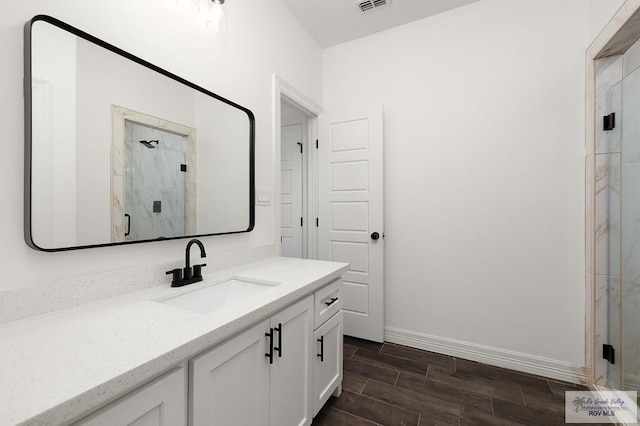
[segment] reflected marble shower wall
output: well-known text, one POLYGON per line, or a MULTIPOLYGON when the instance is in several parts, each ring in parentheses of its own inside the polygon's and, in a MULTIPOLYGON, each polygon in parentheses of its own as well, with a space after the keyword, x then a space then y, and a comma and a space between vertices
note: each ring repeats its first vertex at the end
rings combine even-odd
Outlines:
POLYGON ((125 124, 125 212, 131 216, 130 235, 125 238, 129 240, 138 240, 175 237, 185 235, 186 175, 179 167, 186 163, 187 151, 187 137, 128 121, 125 124), (159 141, 149 144, 155 148, 150 148, 139 141, 159 141), (154 211, 154 203, 161 205, 160 211, 154 211))
POLYGON ((595 238, 594 247, 595 255, 594 264, 588 272, 595 273, 595 285, 594 330, 595 346, 592 353, 595 383, 616 388, 620 387, 621 375, 620 362, 609 364, 603 357, 603 344, 611 344, 619 354, 621 348, 620 333, 620 238, 621 182, 620 165, 622 102, 623 55, 596 60, 596 128, 595 161, 591 166, 595 168, 595 213, 594 218, 595 238), (616 125, 613 130, 604 131, 603 117, 615 112, 616 125))

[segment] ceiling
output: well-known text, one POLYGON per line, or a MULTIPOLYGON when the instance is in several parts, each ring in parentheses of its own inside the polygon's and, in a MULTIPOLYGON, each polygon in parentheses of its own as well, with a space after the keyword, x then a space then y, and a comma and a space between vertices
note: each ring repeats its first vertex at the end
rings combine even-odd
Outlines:
POLYGON ((418 20, 431 16, 462 6, 470 4, 480 0, 385 0, 390 4, 362 12, 357 4, 364 0, 282 0, 293 14, 322 47, 328 47, 418 20))

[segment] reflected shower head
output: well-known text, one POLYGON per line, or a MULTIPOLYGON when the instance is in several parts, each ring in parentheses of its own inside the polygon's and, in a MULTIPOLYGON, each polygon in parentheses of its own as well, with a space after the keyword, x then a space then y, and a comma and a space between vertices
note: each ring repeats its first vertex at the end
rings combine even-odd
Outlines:
POLYGON ((154 143, 157 145, 159 145, 159 140, 152 140, 148 141, 144 140, 140 140, 142 141, 138 141, 146 147, 150 149, 154 149, 158 146, 153 146, 152 143, 154 143))

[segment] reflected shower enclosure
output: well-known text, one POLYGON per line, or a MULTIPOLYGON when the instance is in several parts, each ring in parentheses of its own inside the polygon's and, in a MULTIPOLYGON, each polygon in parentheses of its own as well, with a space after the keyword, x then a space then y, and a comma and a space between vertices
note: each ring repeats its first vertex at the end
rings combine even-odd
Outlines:
MULTIPOLYGON (((124 202, 123 209, 125 213, 124 235, 119 234, 124 230, 114 227, 114 238, 134 241, 175 237, 193 233, 195 228, 195 191, 187 192, 187 158, 189 150, 189 136, 169 132, 160 128, 149 127, 134 121, 125 120, 124 189, 124 202)), ((119 208, 115 207, 116 214, 120 214, 119 208)), ((196 183, 192 177, 190 181, 196 183)), ((190 188, 195 189, 193 184, 190 188)))

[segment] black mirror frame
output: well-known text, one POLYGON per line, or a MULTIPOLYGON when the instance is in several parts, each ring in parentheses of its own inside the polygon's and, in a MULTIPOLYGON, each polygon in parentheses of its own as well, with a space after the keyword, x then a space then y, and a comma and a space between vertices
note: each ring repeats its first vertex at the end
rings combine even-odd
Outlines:
POLYGON ((142 243, 180 239, 251 232, 255 225, 255 117, 252 111, 146 61, 70 25, 48 15, 37 15, 25 24, 24 33, 24 94, 25 140, 24 163, 24 237, 27 245, 36 250, 48 252, 54 252, 142 243), (248 115, 250 126, 249 170, 250 174, 249 207, 249 227, 244 230, 220 233, 185 235, 186 236, 110 243, 56 248, 51 249, 38 246, 33 240, 32 229, 31 199, 32 169, 32 89, 31 84, 32 76, 31 57, 32 25, 38 21, 44 21, 141 65, 187 86, 202 93, 243 111, 248 115))

